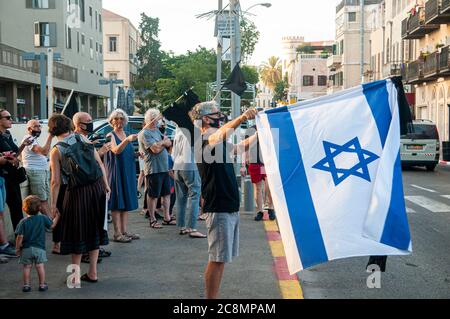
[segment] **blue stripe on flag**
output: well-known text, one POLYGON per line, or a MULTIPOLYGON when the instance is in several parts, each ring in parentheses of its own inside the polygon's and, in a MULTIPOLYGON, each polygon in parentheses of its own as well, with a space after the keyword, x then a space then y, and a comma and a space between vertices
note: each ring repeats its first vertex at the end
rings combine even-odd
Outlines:
POLYGON ((278 113, 267 114, 268 120, 272 129, 279 129, 279 136, 284 137, 278 141, 274 141, 275 145, 279 145, 278 155, 280 176, 283 184, 284 193, 294 235, 303 267, 307 268, 328 261, 328 258, 318 220, 315 210, 307 179, 302 157, 290 111, 278 113))
POLYGON ((403 250, 408 250, 411 239, 405 206, 404 199, 403 184, 402 179, 401 158, 399 152, 394 168, 394 173, 390 205, 384 227, 383 233, 381 239, 381 243, 403 250))
POLYGON ((288 106, 282 106, 284 107, 280 107, 267 110, 264 112, 267 114, 280 113, 289 111, 288 110, 288 106))
POLYGON ((387 138, 392 118, 392 115, 389 102, 389 96, 386 85, 386 80, 378 81, 366 84, 363 85, 363 92, 371 109, 374 118, 378 128, 380 136, 383 149, 387 138))

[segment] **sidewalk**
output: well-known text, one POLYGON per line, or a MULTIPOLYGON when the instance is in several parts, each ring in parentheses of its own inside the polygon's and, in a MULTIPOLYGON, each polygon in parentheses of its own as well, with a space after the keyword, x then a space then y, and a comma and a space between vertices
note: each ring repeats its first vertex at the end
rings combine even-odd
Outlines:
MULTIPOLYGON (((70 262, 70 256, 59 256, 50 254, 52 234, 48 234, 47 249, 49 261, 46 265, 47 281, 49 285, 49 292, 39 293, 37 289, 38 282, 36 272, 32 272, 32 292, 27 294, 22 293, 22 275, 21 268, 16 259, 10 259, 9 263, 0 265, 0 298, 91 299, 101 298, 152 299, 193 299, 204 298, 203 273, 208 259, 206 239, 194 239, 179 235, 177 226, 166 226, 160 230, 149 229, 147 219, 137 213, 130 213, 130 230, 141 235, 141 239, 128 244, 119 244, 111 242, 106 248, 112 252, 112 257, 103 259, 98 268, 100 281, 96 284, 82 283, 82 289, 68 289, 65 283, 68 275, 65 271, 70 262)), ((240 231, 240 255, 232 264, 226 265, 221 292, 221 297, 225 299, 282 299, 278 281, 273 268, 274 262, 263 223, 255 223, 253 214, 242 213, 240 231)), ((199 230, 206 233, 205 222, 199 222, 199 230)), ((87 271, 88 265, 82 263, 82 275, 87 271)), ((112 235, 112 224, 110 224, 110 238, 112 235)))

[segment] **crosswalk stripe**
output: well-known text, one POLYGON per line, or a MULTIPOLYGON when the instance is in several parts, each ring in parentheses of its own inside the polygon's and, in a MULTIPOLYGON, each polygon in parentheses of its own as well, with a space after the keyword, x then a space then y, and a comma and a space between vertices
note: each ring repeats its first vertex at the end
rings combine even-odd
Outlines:
POLYGON ((441 195, 441 197, 443 197, 447 199, 450 199, 450 195, 441 195))
POLYGON ((436 191, 422 187, 417 185, 411 184, 411 186, 418 189, 428 191, 426 192, 436 193, 436 191))
POLYGON ((432 212, 438 213, 445 212, 450 212, 450 206, 444 204, 434 200, 428 198, 423 196, 405 196, 405 199, 426 209, 432 212))
POLYGON ((408 207, 406 207, 406 211, 408 214, 412 214, 416 213, 416 211, 408 207))

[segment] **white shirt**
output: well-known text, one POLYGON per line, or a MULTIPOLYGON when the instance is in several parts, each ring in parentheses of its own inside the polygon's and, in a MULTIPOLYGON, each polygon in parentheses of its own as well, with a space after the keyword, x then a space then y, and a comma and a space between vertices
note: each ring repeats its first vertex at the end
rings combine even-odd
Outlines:
MULTIPOLYGON (((32 150, 34 146, 39 145, 39 144, 36 138, 33 143, 30 145, 25 147, 22 153, 22 156, 23 166, 25 169, 36 170, 49 170, 48 158, 47 157, 35 152, 32 150)), ((27 139, 31 137, 29 134, 24 136, 22 143, 27 139)))

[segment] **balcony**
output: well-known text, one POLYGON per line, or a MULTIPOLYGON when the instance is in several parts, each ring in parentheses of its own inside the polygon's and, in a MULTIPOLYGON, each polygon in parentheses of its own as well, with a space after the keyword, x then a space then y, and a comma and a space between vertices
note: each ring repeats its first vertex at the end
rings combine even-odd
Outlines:
POLYGON ((416 60, 416 61, 409 63, 407 67, 406 78, 407 85, 408 84, 416 84, 422 82, 423 82, 423 62, 419 60, 416 60))
POLYGON ((339 67, 342 63, 342 56, 340 55, 333 55, 329 57, 328 56, 327 63, 327 67, 330 68, 335 68, 339 67))
POLYGON ((425 12, 424 8, 420 8, 416 14, 411 16, 407 19, 403 20, 402 25, 402 39, 418 39, 422 38, 427 34, 432 32, 440 28, 440 24, 426 24, 425 19, 425 12), (406 33, 404 29, 406 25, 406 33), (404 21, 407 20, 407 22, 404 21))
POLYGON ((435 52, 425 57, 423 67, 423 72, 424 80, 434 80, 438 78, 439 76, 439 52, 435 52))
POLYGON ((439 75, 442 76, 446 76, 450 75, 450 47, 448 46, 441 48, 441 51, 439 55, 439 75))
POLYGON ((425 4, 425 20, 427 24, 446 24, 450 22, 450 0, 446 1, 442 0, 428 0, 425 4))
POLYGON ((402 66, 403 64, 399 62, 390 62, 392 63, 385 64, 383 67, 382 77, 399 76, 401 75, 402 70, 402 66))

